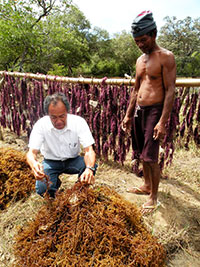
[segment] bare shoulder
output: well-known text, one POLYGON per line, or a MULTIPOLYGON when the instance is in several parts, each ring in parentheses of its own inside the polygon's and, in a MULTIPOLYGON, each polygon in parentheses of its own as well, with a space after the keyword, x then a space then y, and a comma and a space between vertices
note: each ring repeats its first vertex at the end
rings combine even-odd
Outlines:
POLYGON ((160 59, 162 63, 175 63, 175 61, 174 54, 170 51, 164 48, 160 47, 160 51, 159 49, 160 55, 160 59))
POLYGON ((176 66, 174 54, 170 51, 164 48, 160 48, 160 62, 162 66, 165 79, 165 82, 170 79, 171 80, 169 81, 174 83, 176 78, 176 66))
POLYGON ((142 54, 138 57, 138 60, 140 60, 146 55, 144 53, 142 54))
POLYGON ((142 54, 142 55, 138 57, 136 61, 136 65, 140 63, 145 56, 145 54, 142 54))

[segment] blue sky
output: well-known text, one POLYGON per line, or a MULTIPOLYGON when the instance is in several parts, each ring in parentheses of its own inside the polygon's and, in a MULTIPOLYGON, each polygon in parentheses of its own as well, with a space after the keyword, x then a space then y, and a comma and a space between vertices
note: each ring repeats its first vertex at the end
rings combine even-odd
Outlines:
POLYGON ((142 11, 146 10, 150 10, 153 12, 154 18, 157 24, 158 30, 165 24, 164 17, 169 16, 176 16, 177 18, 182 20, 188 16, 195 18, 200 17, 200 0, 137 0, 139 1, 133 0, 72 0, 79 8, 90 22, 93 27, 97 26, 108 31, 111 35, 115 33, 119 33, 123 30, 130 32, 131 23, 136 16, 142 11))

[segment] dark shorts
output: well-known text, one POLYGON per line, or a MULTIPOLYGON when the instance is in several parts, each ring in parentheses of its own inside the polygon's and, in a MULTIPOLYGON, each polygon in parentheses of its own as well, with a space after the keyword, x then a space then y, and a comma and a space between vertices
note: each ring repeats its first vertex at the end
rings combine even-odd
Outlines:
POLYGON ((158 122, 160 118, 162 113, 163 105, 161 104, 154 104, 156 105, 148 106, 136 106, 135 113, 133 120, 133 127, 131 135, 132 135, 132 147, 135 153, 140 155, 140 159, 141 159, 146 162, 158 162, 159 150, 159 140, 154 140, 153 138, 153 134, 154 128, 158 122))

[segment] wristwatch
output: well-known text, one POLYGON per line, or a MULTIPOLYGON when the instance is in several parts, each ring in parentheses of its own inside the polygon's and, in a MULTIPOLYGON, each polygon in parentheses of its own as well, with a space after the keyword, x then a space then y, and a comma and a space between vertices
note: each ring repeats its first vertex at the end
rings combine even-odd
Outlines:
POLYGON ((93 167, 88 166, 85 168, 87 168, 93 171, 93 174, 95 172, 95 168, 93 167))

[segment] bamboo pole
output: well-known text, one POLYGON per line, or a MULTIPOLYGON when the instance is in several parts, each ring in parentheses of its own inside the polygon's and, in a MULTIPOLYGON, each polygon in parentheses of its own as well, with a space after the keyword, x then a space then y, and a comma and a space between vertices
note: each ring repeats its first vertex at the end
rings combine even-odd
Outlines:
POLYGON ((89 78, 77 77, 79 78, 68 77, 56 76, 40 74, 26 73, 14 72, 0 71, 0 75, 6 74, 10 76, 19 77, 25 77, 27 78, 41 80, 56 81, 64 83, 72 83, 91 84, 100 84, 104 82, 106 84, 116 84, 120 85, 121 84, 130 85, 134 85, 135 81, 135 79, 111 79, 107 79, 106 77, 101 79, 97 78, 89 78))
MULTIPOLYGON (((50 75, 38 74, 28 73, 14 72, 4 71, 0 71, 0 75, 3 76, 3 74, 16 77, 27 78, 41 80, 56 81, 64 83, 71 83, 92 84, 99 84, 106 83, 104 84, 123 85, 134 85, 135 83, 135 79, 133 78, 129 79, 125 78, 107 78, 105 77, 101 79, 97 78, 86 78, 80 77, 76 78, 70 77, 54 76, 50 75)), ((198 78, 192 78, 194 79, 189 78, 181 79, 177 78, 176 81, 176 86, 193 87, 199 87, 200 85, 200 79, 198 78)))

